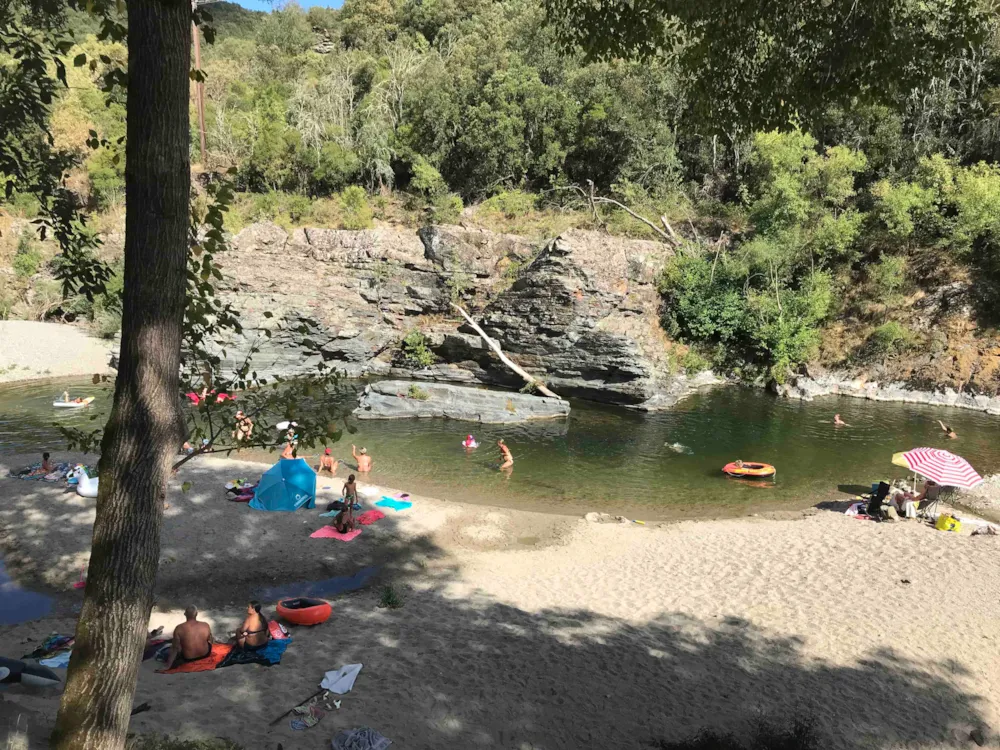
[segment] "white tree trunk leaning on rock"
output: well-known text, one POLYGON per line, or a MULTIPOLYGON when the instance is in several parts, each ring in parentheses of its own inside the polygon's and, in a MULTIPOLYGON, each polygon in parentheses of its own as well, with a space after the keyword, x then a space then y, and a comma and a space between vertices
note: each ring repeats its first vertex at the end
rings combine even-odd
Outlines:
POLYGON ((464 309, 457 304, 452 303, 452 307, 459 311, 472 328, 477 332, 488 346, 497 354, 501 361, 528 383, 532 384, 539 392, 548 397, 560 399, 561 397, 550 390, 541 382, 508 358, 502 351, 498 343, 491 339, 464 309))

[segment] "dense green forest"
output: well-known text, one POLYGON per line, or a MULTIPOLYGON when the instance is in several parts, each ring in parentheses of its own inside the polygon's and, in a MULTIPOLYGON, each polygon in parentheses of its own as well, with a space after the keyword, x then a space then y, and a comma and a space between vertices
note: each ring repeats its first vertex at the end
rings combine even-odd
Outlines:
MULTIPOLYGON (((710 132, 679 67, 667 59, 593 61, 562 48, 539 0, 347 0, 341 10, 287 6, 266 15, 225 3, 209 5, 217 32, 214 44, 203 44, 208 158, 197 167, 204 174, 233 169, 240 194, 230 218, 231 230, 254 220, 360 229, 380 220, 413 223, 465 220, 542 237, 576 226, 658 239, 657 231, 610 205, 595 217, 586 199, 592 188, 658 223, 663 215, 679 233, 677 255, 661 277, 665 326, 670 336, 693 346, 684 363, 782 380, 792 366, 815 359, 826 340, 829 359, 878 362, 929 345, 929 332, 911 329, 909 310, 916 294, 952 281, 971 282, 973 315, 981 329, 993 324, 1000 298, 1000 48, 994 27, 935 72, 929 84, 884 101, 857 100, 828 108, 803 131, 793 118, 778 132, 710 132)), ((99 89, 104 69, 125 59, 124 45, 96 41, 86 16, 74 17, 78 44, 67 56, 70 85, 51 113, 57 145, 78 155, 70 181, 83 200, 105 219, 94 226, 110 228, 123 209, 124 105, 99 89), (72 67, 70 60, 83 51, 97 65, 72 67)), ((0 287, 0 315, 39 315, 57 305, 20 306, 17 299, 44 259, 28 235, 8 241, 13 273, 0 287)), ((31 218, 34 199, 14 194, 4 208, 10 216, 31 218)), ((201 161, 196 127, 191 159, 201 161)))

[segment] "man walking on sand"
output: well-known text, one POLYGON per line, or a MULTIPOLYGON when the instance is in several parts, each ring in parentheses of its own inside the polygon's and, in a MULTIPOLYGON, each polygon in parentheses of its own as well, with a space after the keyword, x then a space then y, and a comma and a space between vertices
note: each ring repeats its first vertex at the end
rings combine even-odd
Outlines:
POLYGON ((352 445, 352 455, 357 463, 357 470, 362 473, 370 472, 372 467, 372 458, 367 454, 367 449, 363 447, 359 454, 357 451, 355 445, 352 445))
POLYGON ((197 620, 198 610, 193 606, 188 606, 184 612, 186 621, 175 628, 171 647, 165 667, 159 671, 166 671, 185 662, 197 661, 211 655, 213 640, 210 626, 206 623, 197 620))
POLYGON ((510 450, 506 445, 503 439, 499 439, 498 444, 501 454, 501 461, 500 470, 512 469, 514 460, 510 450))

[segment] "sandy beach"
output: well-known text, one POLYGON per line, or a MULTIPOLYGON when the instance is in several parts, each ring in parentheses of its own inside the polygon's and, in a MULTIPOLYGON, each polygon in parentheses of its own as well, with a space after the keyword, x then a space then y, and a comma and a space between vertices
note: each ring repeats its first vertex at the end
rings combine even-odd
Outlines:
POLYGON ((110 357, 118 351, 114 343, 89 336, 85 330, 79 327, 55 323, 13 320, 0 321, 0 383, 54 377, 79 375, 110 374, 114 372, 109 365, 110 357))
MULTIPOLYGON (((828 748, 965 748, 973 728, 994 736, 1000 725, 1000 598, 1000 537, 945 534, 916 521, 877 525, 820 508, 786 517, 641 525, 611 523, 414 498, 414 507, 379 521, 350 543, 308 537, 323 524, 318 510, 265 514, 226 500, 222 484, 231 477, 259 477, 262 465, 208 458, 187 464, 170 487, 152 626, 174 627, 189 602, 200 608, 219 636, 236 627, 247 598, 275 587, 376 570, 366 587, 331 599, 335 615, 324 626, 297 630, 280 666, 238 666, 201 674, 158 675, 153 661, 143 663, 135 702, 153 706, 132 720, 132 732, 230 738, 248 748, 327 748, 338 729, 368 725, 395 741, 392 748, 645 748, 656 738, 682 739, 707 726, 744 731, 754 716, 813 716, 828 748), (358 661, 365 665, 352 692, 316 727, 300 732, 269 721, 315 691, 325 671, 358 661), (379 609, 379 587, 389 582, 403 593, 401 609, 379 609)), ((56 485, 1 479, 0 525, 8 570, 22 582, 56 594, 55 613, 43 620, 0 628, 0 654, 18 657, 53 632, 71 633, 81 594, 70 589, 88 555, 94 505, 56 485)), ((59 694, 15 687, 0 694, 0 726, 20 714, 40 742, 54 722, 59 694)), ((342 480, 319 479, 320 506, 337 495, 342 480)), ((33 457, 0 457, 0 475, 33 457)))

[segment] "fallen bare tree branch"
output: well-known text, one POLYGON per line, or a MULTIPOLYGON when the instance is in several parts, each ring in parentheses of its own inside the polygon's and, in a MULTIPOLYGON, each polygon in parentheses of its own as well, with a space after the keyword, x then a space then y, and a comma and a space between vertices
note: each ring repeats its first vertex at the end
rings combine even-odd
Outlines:
POLYGON ((528 383, 532 385, 541 393, 546 396, 557 399, 562 398, 547 388, 544 384, 511 360, 504 354, 498 343, 491 339, 485 332, 461 306, 455 303, 451 303, 452 307, 459 311, 472 328, 477 332, 487 345, 497 354, 501 361, 528 383))

